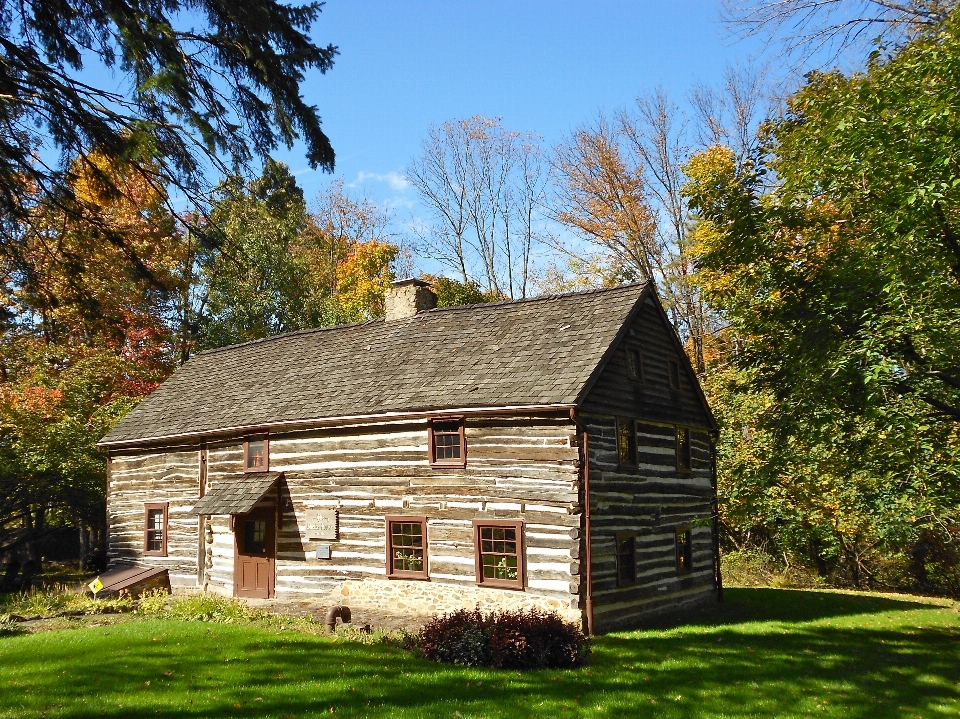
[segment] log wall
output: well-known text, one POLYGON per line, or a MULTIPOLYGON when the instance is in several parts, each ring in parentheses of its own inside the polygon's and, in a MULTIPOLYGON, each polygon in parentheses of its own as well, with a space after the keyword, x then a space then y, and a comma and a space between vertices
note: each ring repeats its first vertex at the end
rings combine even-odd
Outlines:
POLYGON ((200 448, 165 451, 137 452, 111 456, 107 495, 108 539, 108 570, 126 564, 167 567, 172 586, 197 586, 198 517, 189 513, 199 496, 200 466, 200 448), (168 502, 167 557, 144 555, 145 503, 168 502))
POLYGON ((713 446, 709 435, 710 420, 697 389, 696 378, 680 361, 680 389, 670 388, 668 360, 681 360, 672 330, 652 301, 647 301, 584 401, 580 416, 589 433, 590 463, 592 575, 595 631, 601 632, 638 626, 658 614, 684 611, 686 607, 716 599, 713 524, 716 494, 713 485, 713 446), (616 534, 635 534, 636 560, 636 583, 618 587, 616 556, 616 534), (620 466, 617 442, 617 417, 635 421, 637 465, 620 466), (692 527, 693 572, 681 575, 677 568, 676 530, 692 527), (691 472, 677 471, 676 426, 691 428, 691 472), (626 348, 640 349, 643 359, 643 379, 630 377, 626 348))
MULTIPOLYGON (((579 449, 570 441, 577 431, 566 415, 523 416, 505 415, 466 419, 467 466, 463 469, 429 467, 426 421, 393 422, 318 430, 270 437, 270 470, 283 473, 277 496, 264 498, 264 504, 280 503, 280 526, 277 532, 276 597, 301 598, 329 592, 345 580, 386 577, 386 515, 426 516, 430 582, 476 589, 473 519, 521 519, 524 523, 525 593, 579 608, 581 525, 579 498, 579 449), (336 509, 340 515, 338 540, 311 540, 304 527, 308 509, 336 509), (331 559, 316 559, 317 545, 331 545, 331 559)), ((117 547, 127 545, 126 559, 152 563, 152 558, 142 556, 143 503, 170 491, 183 493, 184 511, 188 511, 199 495, 199 453, 195 451, 116 456, 113 467, 123 466, 127 478, 123 496, 111 497, 111 506, 140 505, 140 516, 129 515, 126 527, 117 526, 117 547), (166 472, 168 456, 192 459, 190 482, 186 482, 186 464, 176 473, 166 472)), ((233 591, 234 540, 229 516, 213 516, 205 520, 203 535, 203 577, 206 589, 230 595, 233 591)), ((171 556, 163 561, 182 567, 180 575, 196 584, 200 524, 189 516, 192 537, 183 536, 181 502, 177 502, 177 542, 173 538, 174 504, 171 500, 171 556)), ((242 441, 211 443, 206 448, 206 491, 242 472, 242 441)), ((111 483, 111 496, 121 486, 111 483)))

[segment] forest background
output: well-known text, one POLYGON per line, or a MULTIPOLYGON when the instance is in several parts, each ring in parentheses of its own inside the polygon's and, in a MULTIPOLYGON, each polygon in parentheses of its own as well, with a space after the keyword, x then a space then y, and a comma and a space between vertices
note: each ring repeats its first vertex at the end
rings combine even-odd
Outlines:
POLYGON ((723 549, 731 565, 784 581, 960 594, 960 171, 960 99, 960 15, 952 2, 860 3, 874 12, 858 25, 819 12, 858 3, 797 1, 731 6, 731 24, 750 34, 791 23, 785 58, 814 52, 824 63, 862 53, 855 71, 818 70, 797 82, 766 66, 729 68, 720 87, 697 86, 682 107, 662 89, 643 92, 632 105, 595 115, 551 148, 535 133, 512 130, 495 117, 458 118, 429 129, 404 174, 428 212, 409 223, 336 180, 308 200, 287 165, 269 158, 274 147, 305 137, 311 164, 332 169, 334 152, 296 90, 303 68, 331 69, 336 49, 315 47, 306 35, 320 8, 281 12, 271 1, 257 4, 271 19, 256 36, 248 18, 211 16, 207 36, 160 35, 215 50, 207 68, 187 65, 147 31, 132 48, 130 32, 93 33, 94 12, 66 34, 46 17, 5 19, 4 37, 38 35, 35 57, 3 44, 14 101, 3 100, 2 342, 0 351, 0 550, 27 548, 58 526, 79 528, 86 554, 103 553, 105 460, 94 444, 119 418, 197 351, 286 332, 381 317, 385 290, 394 278, 418 274, 433 282, 443 307, 654 280, 720 422, 718 466, 723 549), (111 95, 106 121, 51 88, 80 67, 69 45, 114 49, 120 67, 144 79, 131 100, 111 95), (62 152, 54 163, 32 146, 38 119, 62 152), (31 105, 25 87, 47 99, 31 105))

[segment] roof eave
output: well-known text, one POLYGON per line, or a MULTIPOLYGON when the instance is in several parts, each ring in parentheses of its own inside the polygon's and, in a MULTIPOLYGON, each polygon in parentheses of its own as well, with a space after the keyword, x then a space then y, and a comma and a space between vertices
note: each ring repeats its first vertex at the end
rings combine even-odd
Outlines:
POLYGON ((214 430, 205 430, 131 439, 97 442, 98 449, 109 451, 114 449, 139 448, 181 442, 226 438, 250 434, 289 431, 302 431, 317 428, 355 424, 368 424, 380 421, 394 421, 428 419, 432 417, 453 415, 466 416, 487 414, 558 413, 566 414, 577 405, 570 403, 541 404, 432 409, 419 411, 402 411, 352 415, 237 426, 214 430))

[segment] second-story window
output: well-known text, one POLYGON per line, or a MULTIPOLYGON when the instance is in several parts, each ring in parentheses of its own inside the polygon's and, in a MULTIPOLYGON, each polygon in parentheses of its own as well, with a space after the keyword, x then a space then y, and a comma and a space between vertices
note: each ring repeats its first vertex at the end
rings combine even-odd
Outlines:
POLYGON ((617 437, 618 459, 620 466, 625 467, 636 467, 637 463, 637 448, 635 422, 630 418, 617 417, 617 437))
POLYGON ((466 467, 466 446, 463 422, 462 417, 452 419, 441 419, 431 420, 428 426, 428 435, 430 454, 430 462, 431 466, 448 467, 466 467))
POLYGON ((244 470, 248 472, 264 472, 269 471, 269 440, 265 437, 259 438, 250 438, 244 442, 244 470))
POLYGON ((692 465, 691 453, 690 432, 689 428, 677 426, 676 431, 676 466, 678 471, 685 472, 690 472, 692 465))

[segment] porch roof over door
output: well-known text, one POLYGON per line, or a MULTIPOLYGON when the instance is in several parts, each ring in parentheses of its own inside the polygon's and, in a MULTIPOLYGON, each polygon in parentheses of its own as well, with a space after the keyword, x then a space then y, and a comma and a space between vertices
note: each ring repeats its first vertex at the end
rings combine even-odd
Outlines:
POLYGON ((232 475, 221 480, 198 501, 191 511, 193 515, 223 515, 248 513, 257 503, 274 485, 282 473, 276 472, 258 472, 232 475))

